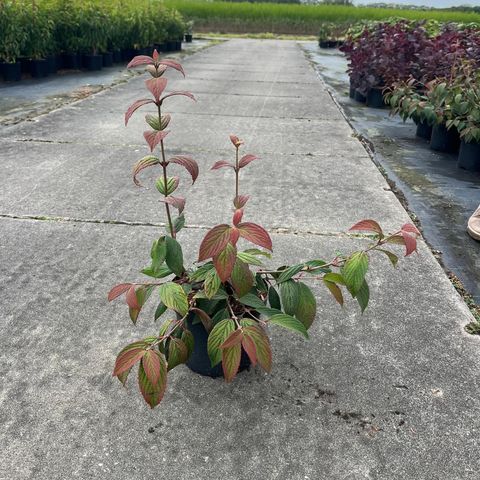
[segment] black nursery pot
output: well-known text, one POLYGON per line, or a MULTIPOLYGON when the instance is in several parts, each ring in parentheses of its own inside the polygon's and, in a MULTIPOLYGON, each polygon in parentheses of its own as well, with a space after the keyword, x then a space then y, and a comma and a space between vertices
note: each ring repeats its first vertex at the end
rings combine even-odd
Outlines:
POLYGON ((328 41, 328 48, 336 48, 338 46, 338 42, 333 40, 329 40, 331 41, 328 41))
POLYGON ((362 103, 366 103, 366 96, 361 93, 358 89, 356 89, 354 99, 358 102, 362 103))
POLYGON ((30 66, 30 72, 32 77, 35 78, 40 78, 48 76, 49 72, 48 64, 47 60, 43 59, 39 60, 32 60, 30 66))
POLYGON ((50 55, 46 57, 47 66, 48 74, 56 74, 58 69, 58 60, 56 55, 50 55))
POLYGON ((330 48, 330 42, 327 40, 320 40, 319 43, 320 48, 330 48))
POLYGON ((64 68, 69 69, 75 70, 79 70, 81 67, 81 58, 79 54, 75 53, 66 53, 62 55, 62 61, 64 68))
POLYGON ((458 159, 458 167, 465 170, 479 172, 480 170, 480 143, 475 142, 469 143, 462 141, 461 142, 458 159))
POLYGON ((191 34, 185 34, 185 42, 187 43, 191 43, 193 39, 193 35, 191 34))
POLYGON ((103 56, 103 67, 109 67, 113 66, 113 61, 114 63, 113 57, 113 53, 111 52, 105 52, 107 53, 103 53, 102 58, 103 56))
POLYGON ((122 53, 121 50, 114 50, 112 53, 113 62, 115 63, 119 63, 123 61, 122 53))
POLYGON ((368 90, 366 98, 366 103, 368 107, 375 108, 384 108, 386 105, 384 101, 383 95, 381 87, 375 87, 368 90))
MULTIPOLYGON (((201 322, 194 324, 192 322, 194 315, 190 314, 187 318, 187 326, 194 338, 194 349, 186 364, 192 371, 201 375, 216 378, 223 376, 223 371, 221 363, 212 368, 207 349, 208 334, 201 322)), ((242 350, 239 372, 249 368, 251 364, 247 354, 242 350)))
POLYGON ((427 122, 423 121, 417 123, 416 136, 427 140, 430 140, 432 135, 432 126, 430 126, 427 122))
POLYGON ((430 147, 432 150, 451 153, 455 153, 459 150, 460 142, 459 135, 457 130, 453 128, 449 130, 447 130, 446 126, 442 124, 438 125, 435 125, 432 130, 432 135, 430 141, 430 147))
POLYGON ((2 71, 3 75, 5 81, 20 81, 22 72, 21 69, 21 65, 20 61, 15 63, 4 63, 2 67, 2 71))
POLYGON ((103 63, 103 55, 84 55, 83 59, 83 63, 85 68, 90 71, 97 71, 102 69, 103 63))

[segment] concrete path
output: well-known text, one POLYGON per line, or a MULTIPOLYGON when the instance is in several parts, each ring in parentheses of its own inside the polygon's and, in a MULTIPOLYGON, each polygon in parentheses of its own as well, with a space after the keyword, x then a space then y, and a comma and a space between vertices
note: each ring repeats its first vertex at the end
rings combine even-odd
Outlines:
MULTIPOLYGON (((363 317, 352 301, 343 310, 333 304, 325 288, 316 288, 320 310, 309 341, 271 329, 275 365, 270 376, 256 369, 241 375, 231 385, 197 376, 182 366, 172 372, 165 401, 152 412, 142 401, 133 378, 125 391, 110 374, 116 353, 125 343, 153 331, 149 310, 134 330, 121 303, 108 305, 105 294, 115 282, 142 277, 137 273, 147 262, 149 248, 164 219, 154 191, 135 188, 129 175, 132 164, 148 152, 142 138, 142 114, 136 116, 125 130, 122 113, 133 99, 143 97, 143 80, 139 78, 44 116, 1 131, 0 243, 2 316, 0 339, 0 480, 129 479, 233 479, 332 480, 479 479, 480 384, 480 340, 462 331, 472 317, 428 249, 421 243, 419 255, 404 261, 395 272, 383 257, 374 259, 370 279, 373 300, 363 317)), ((171 153, 193 153, 202 170, 198 183, 187 191, 187 220, 191 227, 182 231, 181 240, 191 262, 206 228, 229 219, 233 180, 229 172, 209 172, 207 167, 231 154, 230 133, 238 134, 261 159, 243 174, 242 191, 253 195, 246 216, 272 231, 277 265, 309 258, 330 257, 337 249, 348 253, 361 242, 343 234, 357 219, 374 217, 391 229, 409 218, 343 118, 296 42, 231 40, 185 59, 187 81, 174 77, 173 89, 190 89, 198 98, 197 105, 180 98, 170 103, 172 132, 166 142, 171 153)))

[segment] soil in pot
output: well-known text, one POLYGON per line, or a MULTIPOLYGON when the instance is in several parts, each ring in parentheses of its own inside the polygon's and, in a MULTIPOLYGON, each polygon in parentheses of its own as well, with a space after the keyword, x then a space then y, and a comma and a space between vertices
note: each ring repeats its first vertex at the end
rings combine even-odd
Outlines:
POLYGON ((385 108, 386 104, 385 104, 381 87, 375 87, 368 90, 366 98, 366 103, 368 107, 375 108, 385 108))
POLYGON ((451 153, 456 153, 458 150, 460 145, 460 141, 457 129, 452 128, 449 130, 442 124, 439 125, 435 125, 432 130, 432 135, 430 141, 430 147, 432 150, 451 153))
POLYGON ((83 63, 85 68, 90 71, 97 71, 102 69, 103 63, 103 55, 84 55, 83 59, 83 63))
POLYGON ((480 143, 475 142, 469 143, 462 140, 461 142, 458 159, 458 167, 466 170, 471 171, 480 172, 480 143))
POLYGON ((20 61, 15 63, 4 63, 2 69, 3 77, 5 81, 20 81, 22 73, 21 69, 21 65, 20 61))
MULTIPOLYGON (((208 334, 201 322, 194 324, 191 323, 195 315, 189 314, 187 321, 187 326, 194 338, 194 348, 192 353, 186 364, 191 370, 201 375, 216 378, 223 376, 223 371, 221 363, 212 368, 207 349, 208 334)), ((251 363, 243 348, 240 363, 239 372, 249 368, 251 363)))
POLYGON ((357 89, 355 91, 355 95, 354 99, 358 102, 362 103, 366 103, 366 96, 363 94, 357 89))
POLYGON ((111 52, 107 52, 102 54, 103 60, 103 67, 109 67, 113 66, 113 61, 114 63, 113 57, 113 53, 111 52))
POLYGON ((193 39, 193 35, 191 34, 185 34, 185 42, 187 43, 191 43, 193 39))
POLYGON ((432 135, 432 126, 430 126, 426 121, 422 121, 417 123, 416 136, 427 140, 430 140, 432 135))
POLYGON ((48 63, 46 59, 42 59, 38 60, 32 60, 30 66, 30 72, 32 77, 35 78, 40 78, 48 76, 49 72, 48 65, 48 63))

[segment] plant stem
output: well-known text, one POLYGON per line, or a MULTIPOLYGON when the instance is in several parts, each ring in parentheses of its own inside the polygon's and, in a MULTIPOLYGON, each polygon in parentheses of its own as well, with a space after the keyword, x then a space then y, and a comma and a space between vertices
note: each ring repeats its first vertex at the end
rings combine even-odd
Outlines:
MULTIPOLYGON (((161 143, 162 163, 163 174, 165 193, 164 195, 166 199, 168 197, 167 178, 167 173, 166 169, 167 165, 164 146, 163 140, 161 140, 160 145, 161 143)), ((169 204, 165 201, 165 205, 167 216, 171 237, 175 239, 176 237, 176 233, 173 227, 173 224, 171 216, 170 208, 169 204)), ((158 105, 158 114, 159 122, 161 125, 161 107, 162 106, 158 105)))
POLYGON ((234 198, 238 198, 239 194, 239 149, 237 146, 236 151, 236 165, 235 169, 236 181, 236 197, 234 198))

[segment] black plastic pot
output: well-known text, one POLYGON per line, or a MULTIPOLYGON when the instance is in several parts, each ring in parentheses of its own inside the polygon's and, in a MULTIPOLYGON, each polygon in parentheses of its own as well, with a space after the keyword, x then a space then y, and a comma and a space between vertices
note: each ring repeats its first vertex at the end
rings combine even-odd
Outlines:
POLYGON ((479 172, 480 170, 480 143, 475 142, 469 143, 462 141, 461 142, 458 159, 458 167, 465 170, 479 172))
POLYGON ((31 61, 29 58, 25 57, 19 57, 18 60, 21 64, 21 73, 24 74, 29 74, 30 72, 30 67, 31 61))
POLYGON ((185 42, 187 43, 191 43, 193 39, 193 35, 191 34, 185 34, 185 42))
POLYGON ((356 101, 362 103, 366 103, 366 96, 361 93, 357 88, 355 91, 355 97, 354 97, 356 101))
POLYGON ((102 54, 103 60, 103 67, 109 67, 113 66, 113 53, 111 52, 107 52, 102 54))
POLYGON ((121 50, 122 61, 124 62, 128 62, 132 59, 134 55, 133 53, 133 49, 129 48, 126 48, 121 50))
POLYGON ((330 48, 330 45, 328 40, 320 40, 319 43, 319 47, 322 48, 330 48))
MULTIPOLYGON (((223 371, 221 363, 212 368, 207 349, 208 334, 202 323, 192 324, 192 319, 195 317, 190 314, 187 320, 187 326, 194 338, 194 348, 192 353, 186 364, 191 370, 201 375, 215 378, 223 376, 223 371)), ((251 363, 247 355, 242 349, 239 371, 242 371, 250 367, 251 363)))
POLYGON ((368 107, 375 108, 385 108, 386 104, 385 104, 381 87, 375 87, 368 90, 366 98, 366 103, 368 107))
POLYGON ((432 150, 451 153, 455 153, 458 151, 460 143, 459 135, 457 130, 453 128, 447 130, 446 126, 442 124, 438 125, 435 125, 432 130, 432 135, 430 141, 430 147, 432 150))
POLYGON ((427 140, 430 140, 432 135, 432 126, 430 126, 427 122, 423 121, 417 123, 416 136, 427 140))
POLYGON ((22 72, 21 69, 21 65, 20 61, 15 63, 4 63, 2 69, 3 76, 5 81, 20 81, 22 72))
POLYGON ((122 62, 123 59, 121 50, 114 50, 112 53, 113 61, 114 63, 118 63, 122 62))
POLYGON ((58 69, 58 60, 56 55, 50 55, 46 57, 47 66, 48 74, 56 74, 58 69))
POLYGON ((62 55, 62 60, 64 68, 69 69, 75 70, 79 70, 81 67, 81 57, 79 54, 75 53, 66 53, 62 55))
POLYGON ((182 49, 182 42, 183 41, 179 40, 175 42, 176 44, 176 48, 175 46, 176 51, 181 51, 182 49))
POLYGON ((328 48, 337 48, 338 44, 338 42, 333 40, 329 40, 328 43, 328 48))
POLYGON ((49 72, 48 64, 46 59, 41 59, 39 60, 32 60, 30 64, 30 72, 32 77, 35 78, 42 78, 48 76, 49 72))
POLYGON ((86 69, 90 71, 98 71, 102 69, 103 63, 103 56, 101 55, 84 55, 83 58, 83 64, 86 69))
POLYGON ((356 98, 355 97, 355 91, 356 91, 355 87, 351 84, 350 83, 349 93, 349 97, 352 99, 356 98))

